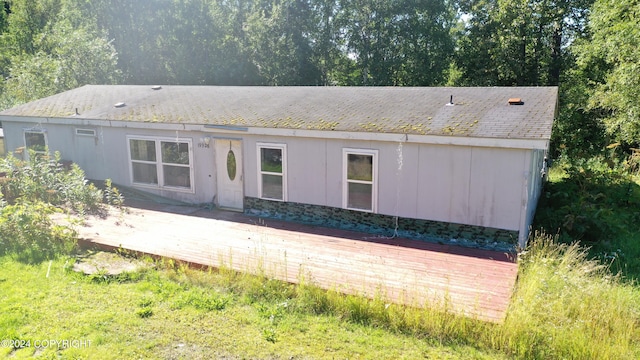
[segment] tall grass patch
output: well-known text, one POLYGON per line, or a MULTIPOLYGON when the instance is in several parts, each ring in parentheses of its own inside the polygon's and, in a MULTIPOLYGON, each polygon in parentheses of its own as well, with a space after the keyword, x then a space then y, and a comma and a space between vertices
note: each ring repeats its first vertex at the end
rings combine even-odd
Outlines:
POLYGON ((608 268, 598 261, 589 259, 587 250, 576 244, 558 244, 552 236, 538 234, 527 250, 521 254, 519 280, 507 317, 497 336, 505 350, 520 358, 532 358, 636 359, 640 354, 640 296, 638 289, 622 280, 619 276, 612 275, 608 268))

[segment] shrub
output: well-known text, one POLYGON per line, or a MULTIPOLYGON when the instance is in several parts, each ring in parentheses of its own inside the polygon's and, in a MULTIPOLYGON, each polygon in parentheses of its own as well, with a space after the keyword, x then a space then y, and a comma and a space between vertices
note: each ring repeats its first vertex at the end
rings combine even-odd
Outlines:
POLYGON ((53 258, 60 253, 68 253, 73 250, 76 244, 76 233, 71 229, 65 226, 54 224, 49 217, 58 210, 53 206, 43 202, 30 202, 19 200, 14 204, 6 205, 1 209, 0 218, 0 253, 14 253, 20 261, 31 263, 53 258))
POLYGON ((86 180, 84 172, 75 164, 66 167, 60 160, 60 153, 56 152, 53 157, 48 155, 42 156, 31 156, 29 161, 23 161, 10 154, 5 158, 0 160, 0 169, 5 175, 0 182, 0 189, 8 203, 13 204, 19 199, 26 201, 42 201, 57 206, 67 208, 78 213, 95 212, 99 210, 102 203, 102 192, 86 180))
POLYGON ((536 226, 551 231, 559 230, 563 239, 581 240, 590 242, 605 241, 618 237, 624 228, 633 229, 640 219, 637 212, 629 211, 637 208, 640 204, 640 199, 637 185, 628 174, 601 157, 583 161, 578 161, 564 168, 565 176, 558 180, 549 182, 541 197, 535 221, 536 226))
MULTIPOLYGON (((6 158, 0 159, 0 253, 14 253, 21 261, 34 262, 52 258, 59 254, 66 254, 73 250, 76 243, 74 231, 68 227, 54 223, 49 216, 64 209, 80 214, 99 212, 102 208, 103 195, 101 191, 87 181, 84 173, 76 164, 64 165, 60 158, 60 154, 56 152, 53 156, 31 154, 30 160, 24 161, 15 157, 10 153, 6 158)), ((110 201, 121 206, 122 196, 115 188, 109 186, 110 201)))

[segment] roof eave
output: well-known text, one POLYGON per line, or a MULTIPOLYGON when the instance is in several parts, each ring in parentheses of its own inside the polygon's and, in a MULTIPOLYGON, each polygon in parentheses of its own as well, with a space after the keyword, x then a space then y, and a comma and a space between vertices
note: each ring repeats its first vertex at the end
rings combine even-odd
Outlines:
POLYGON ((400 142, 442 145, 471 146, 499 148, 526 149, 536 149, 547 150, 549 146, 549 139, 541 138, 505 138, 415 134, 366 132, 359 131, 323 130, 255 127, 236 127, 214 126, 207 124, 166 123, 86 119, 76 117, 62 118, 50 118, 15 116, 5 116, 0 116, 0 121, 45 124, 72 125, 77 126, 98 126, 118 128, 149 129, 177 131, 187 131, 206 132, 214 134, 243 134, 269 136, 298 137, 348 140, 371 141, 400 142))

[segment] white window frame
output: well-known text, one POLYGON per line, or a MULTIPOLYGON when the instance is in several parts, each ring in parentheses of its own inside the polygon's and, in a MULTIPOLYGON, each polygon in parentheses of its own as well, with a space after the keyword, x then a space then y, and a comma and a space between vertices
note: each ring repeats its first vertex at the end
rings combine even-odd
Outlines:
POLYGON ((194 155, 192 138, 149 137, 151 136, 137 136, 131 135, 126 137, 130 178, 131 184, 137 187, 145 188, 169 190, 179 192, 195 193, 195 183, 193 153, 194 155), (189 152, 189 160, 190 188, 184 187, 164 185, 164 170, 163 165, 188 167, 183 164, 164 163, 162 160, 162 153, 161 146, 162 142, 179 143, 187 143, 189 152), (131 140, 150 141, 155 141, 156 161, 133 160, 131 154, 131 140), (154 164, 156 167, 158 183, 156 184, 134 182, 133 162, 139 163, 154 164))
POLYGON ((95 129, 79 128, 75 128, 75 134, 76 136, 91 137, 96 137, 96 131, 95 129))
POLYGON ((378 203, 378 150, 370 149, 347 148, 343 148, 343 187, 342 198, 343 208, 351 210, 374 213, 377 213, 378 203), (372 181, 354 180, 348 180, 348 155, 359 155, 372 156, 372 181), (353 183, 368 184, 372 185, 372 199, 371 210, 356 208, 352 208, 348 207, 348 187, 349 183, 353 183))
POLYGON ((27 133, 43 134, 45 145, 45 150, 43 151, 35 151, 36 154, 46 155, 47 154, 47 150, 49 146, 48 141, 47 131, 44 129, 23 129, 23 133, 24 151, 24 159, 29 159, 29 150, 26 137, 27 133))
POLYGON ((262 199, 268 200, 285 202, 288 198, 287 185, 287 145, 283 143, 267 143, 259 142, 257 145, 257 175, 258 197, 262 199), (281 150, 282 156, 282 173, 278 173, 265 171, 262 171, 261 160, 261 155, 262 149, 277 149, 281 150), (263 181, 262 179, 263 175, 273 175, 282 177, 282 191, 283 199, 276 199, 263 196, 263 181))

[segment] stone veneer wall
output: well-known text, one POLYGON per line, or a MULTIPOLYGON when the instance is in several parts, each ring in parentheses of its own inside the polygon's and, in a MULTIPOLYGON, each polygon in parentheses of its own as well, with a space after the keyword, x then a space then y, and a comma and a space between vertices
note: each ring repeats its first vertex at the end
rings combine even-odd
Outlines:
MULTIPOLYGON (((342 229, 369 233, 380 236, 393 236, 396 229, 396 217, 387 215, 377 214, 331 207, 299 203, 274 201, 250 197, 244 197, 244 212, 249 215, 342 229)), ((513 251, 517 247, 518 231, 514 231, 476 226, 407 218, 397 218, 397 236, 411 239, 495 250, 513 251)))

